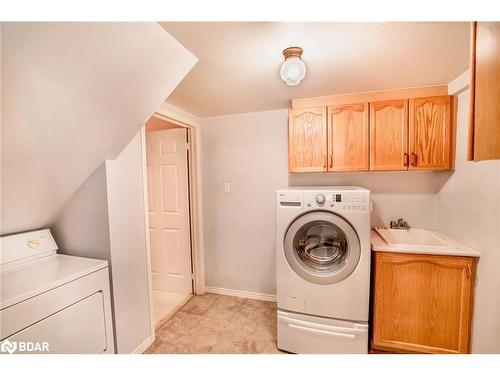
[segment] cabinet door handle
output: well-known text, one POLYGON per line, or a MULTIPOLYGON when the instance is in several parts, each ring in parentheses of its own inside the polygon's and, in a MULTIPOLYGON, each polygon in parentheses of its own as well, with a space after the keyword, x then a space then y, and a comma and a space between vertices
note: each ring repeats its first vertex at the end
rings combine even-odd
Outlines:
POLYGON ((327 170, 325 169, 327 169, 327 160, 326 162, 327 158, 326 155, 324 155, 323 160, 323 169, 327 170))
POLYGON ((412 152, 411 155, 412 155, 412 159, 413 159, 411 163, 411 166, 416 167, 417 165, 417 154, 412 152))
POLYGON ((332 168, 333 166, 333 156, 331 153, 329 156, 329 168, 332 168))
POLYGON ((405 152, 404 155, 404 159, 403 164, 404 166, 408 166, 409 161, 409 157, 408 153, 405 152))

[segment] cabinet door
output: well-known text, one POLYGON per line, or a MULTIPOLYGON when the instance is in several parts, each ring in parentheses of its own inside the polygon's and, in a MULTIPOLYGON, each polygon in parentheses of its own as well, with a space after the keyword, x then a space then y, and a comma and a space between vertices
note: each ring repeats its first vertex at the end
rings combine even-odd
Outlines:
POLYGON ((392 100, 386 101, 374 102, 370 104, 370 170, 388 171, 393 170, 407 170, 409 157, 408 152, 408 109, 407 100, 392 100))
POLYGON ((293 109, 289 110, 289 172, 311 172, 326 171, 327 147, 326 107, 317 107, 319 108, 301 109, 293 109))
POLYGON ((452 161, 451 123, 450 119, 451 107, 451 96, 427 97, 426 98, 410 99, 409 104, 409 119, 410 163, 409 170, 428 170, 451 169, 452 161))
POLYGON ((328 111, 329 116, 328 145, 329 153, 328 170, 333 171, 367 171, 369 167, 369 107, 368 103, 362 103, 358 104, 329 106, 328 111))
POLYGON ((441 353, 468 353, 470 349, 470 327, 472 308, 472 295, 476 258, 463 257, 407 254, 375 252, 373 307, 373 327, 372 348, 400 352, 441 353))
POLYGON ((471 56, 470 113, 469 145, 468 160, 477 160, 500 159, 500 41, 500 22, 473 22, 471 33, 471 56))

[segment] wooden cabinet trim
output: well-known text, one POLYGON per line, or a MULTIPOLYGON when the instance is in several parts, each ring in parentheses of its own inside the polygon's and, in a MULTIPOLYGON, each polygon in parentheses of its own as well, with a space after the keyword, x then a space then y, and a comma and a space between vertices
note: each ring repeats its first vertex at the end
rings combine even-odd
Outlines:
POLYGON ((475 91, 475 68, 476 58, 475 54, 476 48, 476 28, 477 22, 471 22, 470 33, 470 83, 469 87, 470 91, 469 96, 469 122, 468 129, 467 152, 467 160, 471 161, 474 160, 474 113, 475 91))
POLYGON ((398 108, 404 108, 407 104, 407 99, 398 99, 396 100, 380 101, 376 102, 372 102, 370 103, 373 107, 374 110, 380 110, 385 108, 389 106, 392 106, 398 108))
POLYGON ((404 342, 388 340, 380 340, 380 342, 378 343, 371 342, 371 347, 378 350, 388 351, 392 352, 401 353, 413 353, 436 354, 461 354, 460 351, 451 350, 430 346, 415 344, 411 344, 404 342))
POLYGON ((353 104, 339 105, 329 106, 328 109, 329 113, 336 114, 350 109, 357 112, 362 112, 366 110, 366 105, 369 103, 355 103, 357 104, 353 104))
POLYGON ((448 95, 448 89, 447 85, 438 85, 434 86, 427 86, 389 90, 371 91, 355 93, 325 96, 309 98, 293 99, 291 107, 295 109, 302 108, 309 108, 323 106, 346 105, 350 105, 360 103, 406 99, 448 95))

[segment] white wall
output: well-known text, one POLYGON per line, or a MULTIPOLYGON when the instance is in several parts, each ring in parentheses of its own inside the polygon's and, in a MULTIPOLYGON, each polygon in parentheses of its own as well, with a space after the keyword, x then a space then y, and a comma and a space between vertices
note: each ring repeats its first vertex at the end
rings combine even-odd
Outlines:
POLYGON ((131 353, 150 337, 151 329, 147 261, 145 213, 143 183, 142 144, 139 132, 131 141, 116 160, 106 161, 108 209, 109 217, 110 241, 114 304, 117 349, 119 353, 131 353))
POLYGON ((286 123, 287 110, 273 111, 202 119, 202 170, 203 192, 203 223, 206 276, 206 285, 269 294, 275 294, 275 263, 274 259, 275 215, 275 190, 287 186, 288 175, 287 168, 287 155, 282 145, 286 145, 287 133, 286 123), (231 183, 231 193, 224 193, 223 185, 226 181, 231 183))
POLYGON ((482 253, 478 266, 474 306, 474 319, 472 345, 472 352, 477 353, 500 353, 500 160, 472 162, 466 160, 469 89, 458 95, 457 136, 457 146, 455 172, 444 185, 437 195, 437 212, 438 230, 452 238, 469 246, 482 253))
POLYGON ((400 172, 378 173, 288 174, 287 127, 287 110, 279 110, 208 118, 202 119, 203 185, 203 201, 206 271, 206 281, 208 286, 271 294, 275 294, 275 190, 289 186, 312 185, 361 185, 373 191, 374 209, 372 216, 372 225, 382 225, 395 218, 404 217, 411 225, 433 229, 436 224, 436 192, 450 176, 450 172, 430 172, 416 173, 400 172), (224 193, 223 185, 226 181, 231 183, 232 193, 224 193))
POLYGON ((81 185, 106 158, 114 158, 173 90, 196 62, 196 58, 156 23, 5 23, 1 24, 2 128, 2 234, 35 229, 53 223, 58 212, 81 185))
POLYGON ((58 252, 62 254, 107 260, 109 265, 113 326, 114 346, 117 351, 116 329, 115 325, 114 290, 113 280, 110 275, 112 271, 109 223, 106 164, 104 161, 84 183, 57 214, 57 219, 50 227, 53 235, 59 248, 58 252))
POLYGON ((372 192, 373 208, 371 218, 372 226, 388 225, 390 221, 399 218, 404 218, 411 226, 431 229, 435 229, 436 223, 436 193, 447 179, 451 176, 452 172, 358 172, 354 173, 297 173, 289 175, 289 186, 300 186, 315 185, 319 186, 332 185, 353 185, 365 187, 372 192))
POLYGON ((58 218, 51 227, 61 253, 108 260, 110 266, 115 340, 115 347, 118 353, 130 353, 134 351, 151 336, 145 228, 145 213, 143 189, 142 143, 139 132, 115 160, 106 160, 71 198, 59 213, 58 218))
POLYGON ((65 254, 101 259, 110 260, 110 250, 108 204, 107 197, 106 166, 104 161, 70 199, 59 213, 56 221, 52 224, 51 229, 59 247, 59 252, 65 254))

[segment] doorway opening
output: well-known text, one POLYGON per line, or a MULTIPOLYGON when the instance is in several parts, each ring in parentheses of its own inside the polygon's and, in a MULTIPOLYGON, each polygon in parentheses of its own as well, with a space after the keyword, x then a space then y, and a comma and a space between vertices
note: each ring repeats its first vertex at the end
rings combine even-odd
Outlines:
POLYGON ((193 159, 190 153, 192 132, 189 127, 154 114, 146 123, 144 134, 145 166, 145 191, 147 199, 147 232, 149 236, 150 289, 152 329, 157 330, 167 322, 191 297, 195 290, 194 277, 192 216, 193 212, 192 201, 192 165, 193 159))

